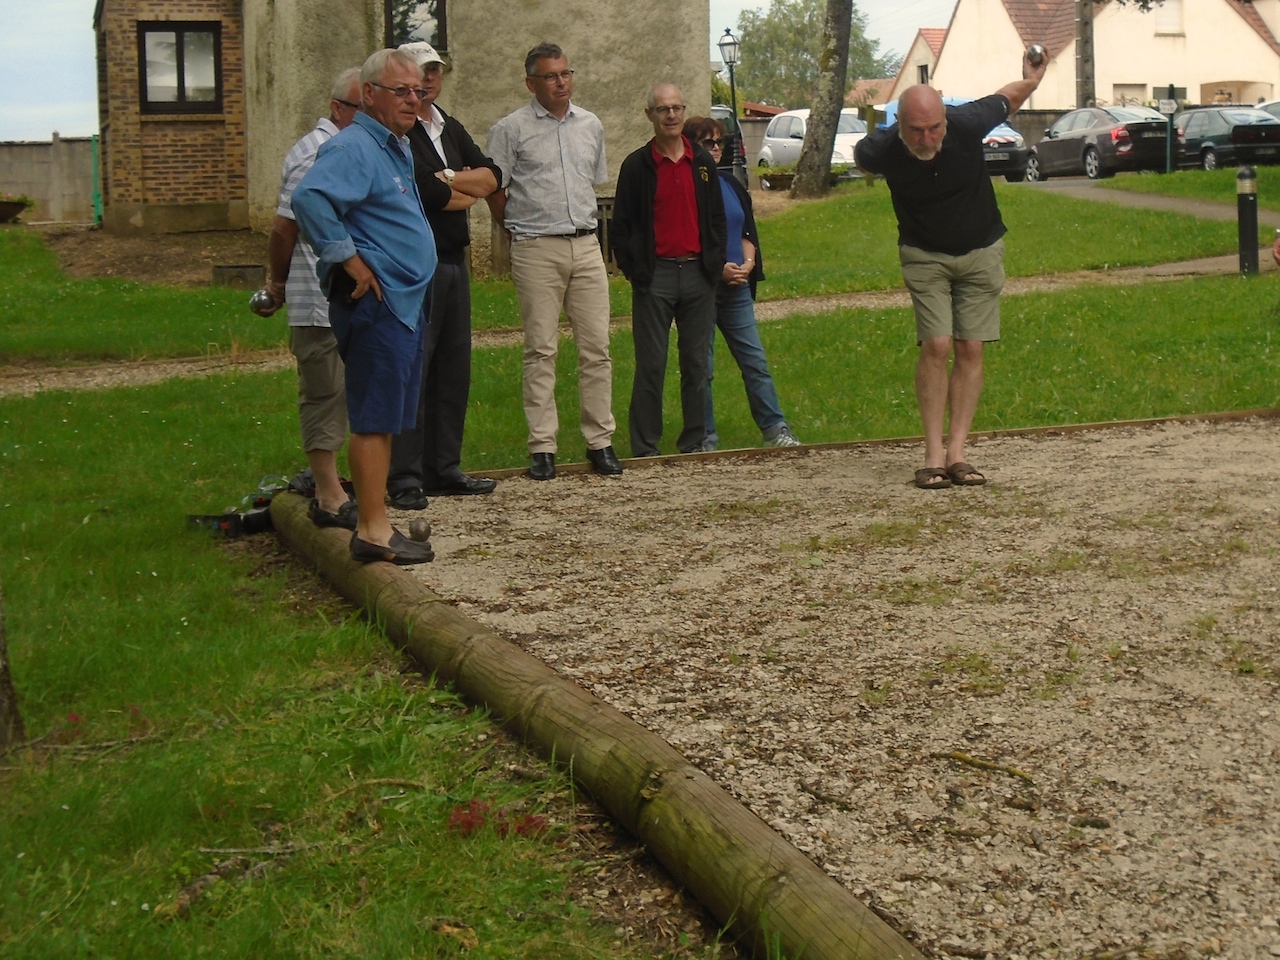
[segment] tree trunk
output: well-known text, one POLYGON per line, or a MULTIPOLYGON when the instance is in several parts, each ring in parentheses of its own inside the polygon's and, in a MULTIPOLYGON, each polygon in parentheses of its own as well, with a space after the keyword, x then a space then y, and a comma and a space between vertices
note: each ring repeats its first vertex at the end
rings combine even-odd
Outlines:
POLYGON ((26 737, 25 725, 18 707, 16 691, 13 686, 8 662, 7 643, 2 591, 0 591, 0 754, 25 741, 26 737))
POLYGON ((852 0, 827 0, 823 37, 823 51, 820 59, 818 80, 806 129, 806 134, 791 193, 795 198, 811 198, 825 195, 830 187, 831 156, 846 85, 853 5, 852 0))
POLYGON ((339 592, 358 605, 426 670, 489 709, 498 721, 568 769, 626 830, 638 839, 718 920, 749 939, 760 957, 782 955, 810 960, 924 960, 924 956, 878 916, 660 738, 484 626, 462 615, 409 573, 388 563, 359 564, 351 560, 343 531, 318 528, 306 517, 306 499, 283 493, 272 500, 271 513, 276 531, 289 547, 314 563, 339 592))

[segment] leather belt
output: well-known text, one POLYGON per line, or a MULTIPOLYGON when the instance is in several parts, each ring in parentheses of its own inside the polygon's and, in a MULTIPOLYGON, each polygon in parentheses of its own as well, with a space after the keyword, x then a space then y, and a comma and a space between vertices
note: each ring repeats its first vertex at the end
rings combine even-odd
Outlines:
POLYGON ((660 257, 656 259, 666 262, 679 263, 688 263, 699 259, 699 255, 694 254, 678 257, 660 257))
POLYGON ((571 236, 575 238, 579 238, 584 236, 597 234, 596 228, 584 228, 576 230, 571 236))

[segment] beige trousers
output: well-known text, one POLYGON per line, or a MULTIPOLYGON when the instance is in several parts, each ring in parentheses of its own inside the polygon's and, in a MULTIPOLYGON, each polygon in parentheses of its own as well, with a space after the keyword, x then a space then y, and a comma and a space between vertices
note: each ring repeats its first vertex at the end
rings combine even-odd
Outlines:
POLYGON ((555 395, 556 368, 561 310, 567 315, 577 349, 581 430, 589 450, 610 446, 616 423, 612 411, 612 363, 609 351, 609 297, 607 273, 599 245, 593 234, 580 237, 541 237, 512 243, 510 256, 512 276, 519 300, 524 333, 523 378, 523 405, 529 429, 529 453, 557 453, 558 418, 555 395))

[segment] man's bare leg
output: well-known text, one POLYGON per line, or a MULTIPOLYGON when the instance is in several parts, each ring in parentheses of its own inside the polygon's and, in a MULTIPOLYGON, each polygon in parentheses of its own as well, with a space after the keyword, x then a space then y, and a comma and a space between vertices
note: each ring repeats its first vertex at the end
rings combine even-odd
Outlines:
POLYGON ((393 530, 387 515, 385 506, 386 484, 390 467, 392 435, 377 433, 364 434, 352 433, 349 444, 349 461, 359 509, 357 536, 367 543, 388 546, 393 530))
POLYGON ((337 469, 337 452, 321 449, 306 451, 306 455, 315 483, 315 496, 321 509, 335 515, 342 505, 350 499, 345 489, 342 487, 337 469))
POLYGON ((921 344, 916 373, 916 392, 925 439, 925 466, 943 468, 946 464, 943 435, 948 397, 948 365, 953 340, 947 335, 924 340, 921 344))
POLYGON ((966 462, 965 447, 983 385, 983 360, 984 342, 980 340, 954 340, 955 359, 950 378, 949 391, 950 420, 946 451, 945 466, 966 462))

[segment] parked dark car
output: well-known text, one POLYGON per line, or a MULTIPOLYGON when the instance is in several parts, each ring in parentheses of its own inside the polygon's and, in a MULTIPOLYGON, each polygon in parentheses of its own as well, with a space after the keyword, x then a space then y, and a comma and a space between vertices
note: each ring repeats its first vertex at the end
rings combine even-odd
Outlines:
POLYGON ((1168 122, 1165 116, 1147 106, 1086 107, 1067 113, 1047 130, 1045 136, 1036 146, 1036 164, 1035 177, 1028 170, 1028 179, 1046 179, 1050 176, 1085 175, 1092 179, 1109 177, 1118 171, 1165 170, 1168 135, 1168 122))
POLYGON ((1178 140, 1178 166, 1199 167, 1208 170, 1240 163, 1268 164, 1280 162, 1280 119, 1265 111, 1249 107, 1222 106, 1190 109, 1175 117, 1178 140))

